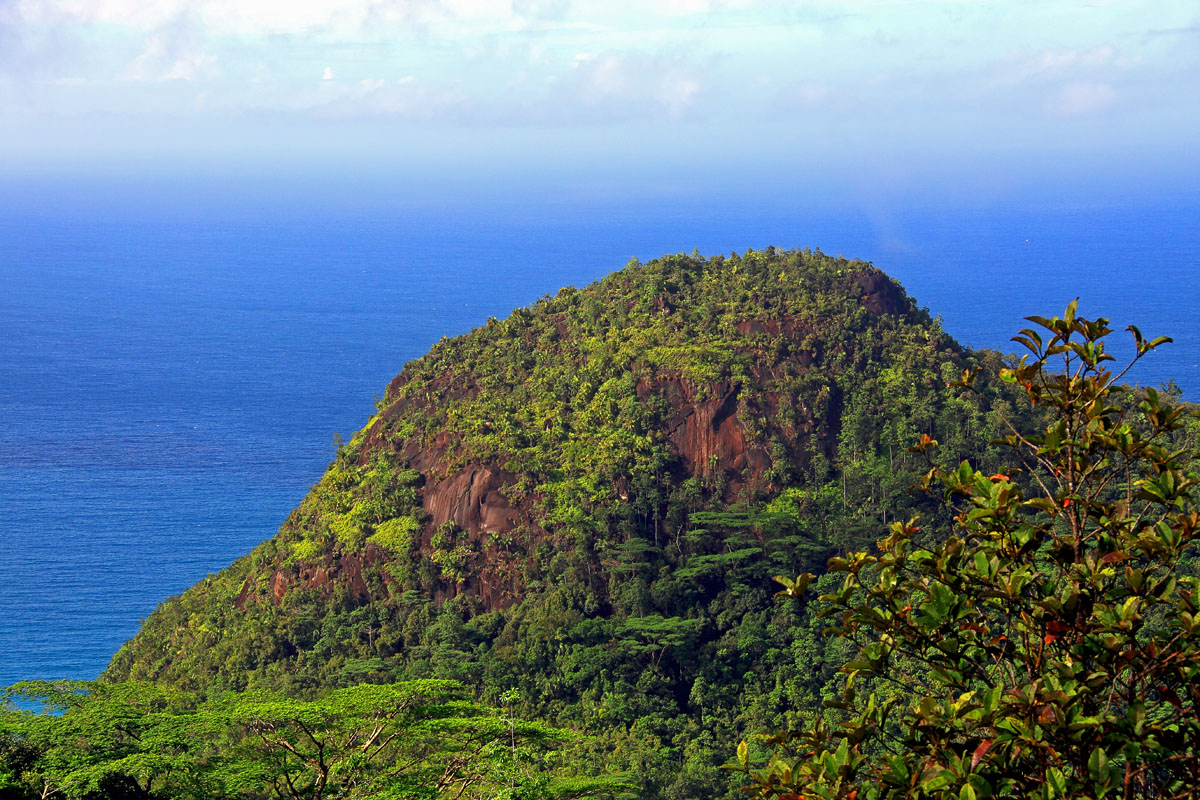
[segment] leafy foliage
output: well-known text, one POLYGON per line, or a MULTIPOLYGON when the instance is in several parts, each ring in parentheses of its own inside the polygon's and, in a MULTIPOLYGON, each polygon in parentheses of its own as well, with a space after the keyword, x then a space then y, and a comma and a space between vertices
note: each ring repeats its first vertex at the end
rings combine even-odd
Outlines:
POLYGON ((571 733, 520 720, 462 700, 463 686, 450 681, 426 680, 387 685, 358 685, 304 701, 262 691, 227 695, 205 702, 190 694, 153 685, 26 682, 3 691, 6 708, 0 715, 0 785, 13 797, 263 798, 268 796, 298 800, 341 798, 568 798, 621 796, 628 781, 618 775, 594 778, 564 773, 558 748, 578 739, 571 733), (39 702, 40 711, 18 710, 13 701, 39 702))
MULTIPOLYGON (((1001 373, 1050 417, 1037 434, 1013 428, 1002 441, 1015 455, 1014 467, 988 474, 963 463, 956 469, 930 468, 924 485, 941 488, 956 517, 949 538, 924 536, 914 521, 895 523, 875 555, 861 551, 830 562, 845 580, 821 599, 834 636, 860 645, 842 667, 842 695, 827 704, 840 713, 835 727, 825 720, 764 738, 776 751, 765 768, 751 767, 751 752, 744 742, 733 767, 751 777, 750 794, 766 798, 1193 798, 1200 786, 1200 585, 1195 575, 1200 518, 1195 502, 1196 413, 1150 388, 1132 396, 1107 365, 1108 320, 1079 318, 1073 302, 1062 318, 1029 317, 1034 325, 1015 338, 1033 354, 1001 373)), ((1131 327, 1138 359, 1170 339, 1149 340, 1131 327)), ((782 580, 787 596, 801 596, 813 576, 782 580)), ((938 444, 926 435, 914 449, 930 456, 938 444)))
POLYGON ((998 470, 1004 465, 1001 449, 987 445, 1003 416, 1017 417, 1018 388, 995 380, 1001 356, 963 351, 896 284, 870 265, 809 251, 768 250, 708 258, 678 255, 633 265, 581 290, 567 289, 455 339, 446 339, 403 369, 362 431, 351 439, 276 536, 225 570, 164 603, 114 659, 105 680, 152 680, 215 697, 224 691, 268 690, 296 698, 318 698, 331 688, 436 678, 462 681, 490 704, 516 686, 521 717, 590 734, 580 759, 639 776, 644 797, 736 796, 737 785, 717 769, 725 744, 749 731, 791 724, 829 697, 842 652, 822 639, 816 619, 774 605, 771 575, 821 570, 828 557, 862 549, 890 522, 923 512, 929 530, 949 531, 951 514, 907 490, 927 467, 906 445, 922 433, 940 440, 945 465, 969 457, 998 470), (948 389, 947 378, 979 366, 977 395, 948 389))

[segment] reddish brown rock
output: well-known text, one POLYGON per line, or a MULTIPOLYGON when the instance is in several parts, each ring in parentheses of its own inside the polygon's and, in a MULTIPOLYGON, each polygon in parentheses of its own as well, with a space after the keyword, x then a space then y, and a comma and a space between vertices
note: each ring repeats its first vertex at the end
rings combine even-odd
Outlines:
POLYGON ((469 466, 431 486, 426 486, 423 499, 423 509, 430 515, 434 528, 449 520, 468 532, 496 532, 508 529, 516 513, 500 489, 515 480, 517 476, 492 466, 469 466))

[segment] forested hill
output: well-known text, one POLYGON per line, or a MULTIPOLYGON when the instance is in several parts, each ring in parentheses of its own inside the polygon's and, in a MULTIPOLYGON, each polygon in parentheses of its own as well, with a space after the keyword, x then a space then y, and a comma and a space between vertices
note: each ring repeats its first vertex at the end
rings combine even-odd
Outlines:
POLYGON ((818 707, 829 673, 818 623, 773 600, 772 575, 822 570, 829 555, 879 539, 887 522, 921 509, 936 528, 940 505, 909 492, 925 465, 906 449, 923 433, 940 439, 942 458, 988 464, 996 410, 1010 405, 985 369, 973 395, 946 388, 965 367, 1000 358, 964 351, 888 277, 868 264, 810 252, 769 250, 725 257, 673 256, 627 267, 581 290, 566 289, 455 339, 444 339, 397 375, 367 425, 342 447, 328 471, 273 537, 220 573, 162 604, 114 658, 106 679, 153 679, 201 690, 269 686, 302 695, 326 687, 421 677, 460 678, 488 700, 515 688, 524 714, 593 734, 587 757, 638 775, 645 797, 734 796, 730 779, 716 768, 745 729, 772 730, 789 714, 818 707))

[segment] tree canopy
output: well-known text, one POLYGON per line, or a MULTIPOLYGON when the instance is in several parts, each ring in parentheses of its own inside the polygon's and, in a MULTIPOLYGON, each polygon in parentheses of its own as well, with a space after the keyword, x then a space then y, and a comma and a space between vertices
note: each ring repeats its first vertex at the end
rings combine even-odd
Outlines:
POLYGON ((404 798, 414 800, 506 798, 555 799, 626 796, 628 781, 621 775, 579 774, 562 754, 579 736, 465 700, 463 685, 447 680, 423 680, 386 685, 364 684, 337 690, 307 701, 260 690, 203 700, 186 692, 146 683, 24 682, 2 691, 0 714, 0 795, 18 798, 152 798, 189 800, 205 798, 319 800, 331 798, 404 798))
MULTIPOLYGON (((859 551, 831 561, 830 568, 845 578, 819 600, 833 636, 858 646, 842 667, 840 697, 828 701, 828 716, 762 738, 775 751, 764 768, 753 766, 751 748, 744 741, 732 766, 752 779, 747 789, 754 796, 784 798, 1096 798, 1192 798, 1200 794, 1200 584, 1196 576, 1200 515, 1195 503, 1196 413, 1152 389, 1130 391, 1108 365, 1113 359, 1104 346, 1109 320, 1079 318, 1073 302, 1061 318, 1029 317, 1033 325, 1014 338, 1031 353, 1001 374, 1049 417, 1040 431, 1012 427, 1001 440, 1015 455, 1012 467, 989 474, 963 462, 954 470, 932 465, 922 482, 956 512, 950 537, 924 536, 916 519, 896 523, 875 552, 859 551)), ((785 597, 801 597, 814 576, 780 579, 785 597)), ((1137 360, 1170 339, 1147 340, 1132 326, 1137 360)), ((938 442, 924 435, 913 450, 932 457, 938 442)))

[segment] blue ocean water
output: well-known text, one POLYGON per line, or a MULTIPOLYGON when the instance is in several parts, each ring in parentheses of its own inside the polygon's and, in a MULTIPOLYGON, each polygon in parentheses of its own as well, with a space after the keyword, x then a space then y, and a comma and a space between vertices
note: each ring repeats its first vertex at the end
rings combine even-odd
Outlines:
POLYGON ((373 413, 373 399, 400 368, 442 336, 457 334, 568 284, 581 286, 629 261, 696 248, 707 254, 767 246, 808 246, 873 261, 898 279, 964 344, 1012 351, 1009 339, 1027 313, 1052 315, 1080 295, 1082 313, 1173 335, 1177 342, 1133 374, 1149 385, 1173 378, 1191 400, 1200 398, 1200 198, 1004 206, 823 207, 800 199, 723 197, 613 198, 589 201, 325 207, 313 204, 113 206, 45 201, 0 206, 0 621, 0 685, 27 678, 93 678, 156 605, 270 536, 333 457, 332 434, 352 435, 373 413))

